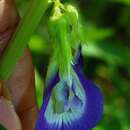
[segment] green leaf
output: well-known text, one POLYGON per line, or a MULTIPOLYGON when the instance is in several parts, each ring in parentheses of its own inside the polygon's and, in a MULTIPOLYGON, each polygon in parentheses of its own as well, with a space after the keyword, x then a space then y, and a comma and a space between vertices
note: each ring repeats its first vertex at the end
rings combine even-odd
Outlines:
POLYGON ((43 100, 43 95, 45 88, 43 79, 37 70, 35 68, 35 78, 36 88, 36 92, 38 105, 39 109, 41 107, 43 100))
POLYGON ((112 2, 116 2, 121 3, 127 5, 129 5, 130 7, 130 0, 111 0, 112 2))
POLYGON ((32 36, 29 41, 29 47, 30 49, 33 53, 42 54, 44 53, 42 52, 46 52, 46 46, 47 46, 46 42, 42 36, 36 34, 32 36))
POLYGON ((1 123, 0 125, 0 130, 7 130, 1 123))
POLYGON ((99 44, 93 43, 89 43, 86 45, 84 45, 83 50, 83 54, 91 57, 95 57, 103 60, 107 62, 107 63, 120 64, 121 64, 127 67, 130 66, 130 62, 129 58, 130 52, 129 54, 130 50, 127 48, 122 47, 124 46, 117 44, 119 45, 107 43, 97 43, 99 44))
POLYGON ((102 28, 98 27, 94 24, 86 23, 88 24, 84 23, 86 24, 83 23, 83 25, 81 29, 81 32, 79 32, 83 35, 82 36, 83 41, 88 42, 89 41, 93 42, 94 41, 101 41, 113 35, 114 31, 110 28, 102 28))

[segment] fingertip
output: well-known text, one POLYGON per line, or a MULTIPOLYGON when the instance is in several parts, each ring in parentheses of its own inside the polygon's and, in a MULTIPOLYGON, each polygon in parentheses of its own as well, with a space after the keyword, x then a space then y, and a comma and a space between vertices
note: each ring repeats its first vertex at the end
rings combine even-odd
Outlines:
POLYGON ((2 94, 2 84, 0 80, 0 97, 2 94))
POLYGON ((0 97, 0 124, 1 124, 7 128, 9 130, 22 130, 19 118, 18 117, 13 106, 11 102, 3 97, 0 97))

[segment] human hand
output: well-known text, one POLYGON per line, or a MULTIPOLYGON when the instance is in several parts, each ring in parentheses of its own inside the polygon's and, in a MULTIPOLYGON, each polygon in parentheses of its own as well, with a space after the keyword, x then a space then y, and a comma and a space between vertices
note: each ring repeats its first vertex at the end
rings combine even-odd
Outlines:
MULTIPOLYGON (((37 107, 34 84, 34 74, 32 62, 31 55, 28 49, 25 49, 23 56, 17 64, 15 69, 13 73, 8 81, 0 82, 0 124, 4 125, 8 130, 34 130, 36 117, 37 117, 38 107, 37 107)), ((5 50, 12 35, 19 20, 19 18, 17 14, 14 2, 14 0, 0 0, 0 58, 3 54, 5 50)))
POLYGON ((34 79, 33 68, 32 66, 29 52, 26 50, 24 55, 23 57, 17 65, 17 66, 14 72, 9 80, 3 85, 1 83, 0 88, 0 123, 1 123, 9 130, 21 130, 21 126, 22 126, 22 130, 34 130, 35 124, 35 122, 37 115, 38 110, 36 100, 34 85, 34 79), (20 122, 19 120, 20 118, 20 122))

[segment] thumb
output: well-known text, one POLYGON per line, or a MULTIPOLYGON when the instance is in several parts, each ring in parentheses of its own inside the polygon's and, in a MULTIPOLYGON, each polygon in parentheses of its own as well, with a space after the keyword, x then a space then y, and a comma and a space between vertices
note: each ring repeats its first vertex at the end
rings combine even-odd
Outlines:
MULTIPOLYGON (((1 95, 0 96, 0 124, 6 128, 8 129, 6 130, 22 130, 21 126, 20 121, 15 111, 14 107, 11 102, 12 101, 10 101, 3 97, 1 97, 1 95)), ((1 94, 1 88, 2 88, 0 84, 0 94, 1 94)))

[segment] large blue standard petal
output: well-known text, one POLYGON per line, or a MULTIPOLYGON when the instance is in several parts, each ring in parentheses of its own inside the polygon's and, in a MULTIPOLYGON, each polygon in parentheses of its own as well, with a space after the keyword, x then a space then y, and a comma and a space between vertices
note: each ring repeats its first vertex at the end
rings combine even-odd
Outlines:
POLYGON ((100 120, 102 116, 103 108, 103 99, 102 94, 99 89, 99 88, 94 85, 90 80, 87 80, 85 76, 81 70, 78 66, 73 66, 73 68, 85 92, 86 99, 84 110, 81 116, 77 116, 78 113, 71 114, 64 115, 66 116, 60 115, 62 116, 57 115, 56 114, 54 119, 53 115, 54 116, 51 112, 47 115, 49 115, 48 119, 46 118, 45 114, 51 98, 51 93, 54 87, 55 87, 59 80, 59 78, 57 74, 53 77, 49 85, 45 95, 45 99, 43 103, 42 107, 40 111, 37 123, 36 128, 35 130, 89 130, 96 126, 96 125, 100 120), (70 117, 74 115, 74 119, 70 117), (51 121, 48 120, 50 118, 51 121), (67 123, 66 121, 67 119, 67 123), (80 118, 77 118, 78 117, 80 118))

